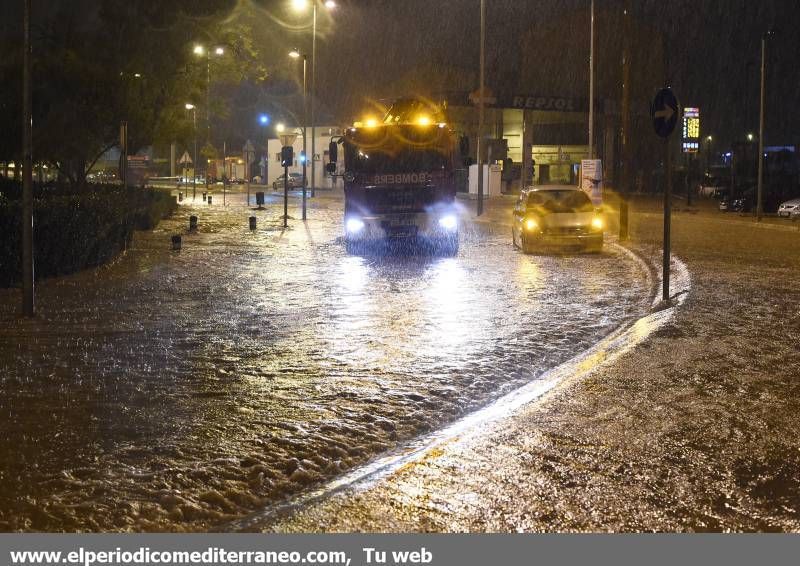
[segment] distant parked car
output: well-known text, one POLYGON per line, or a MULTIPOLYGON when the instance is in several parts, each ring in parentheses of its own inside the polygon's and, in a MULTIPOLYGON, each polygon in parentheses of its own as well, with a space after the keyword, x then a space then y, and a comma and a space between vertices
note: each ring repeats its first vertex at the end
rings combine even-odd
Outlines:
MULTIPOLYGON (((738 197, 732 200, 726 197, 720 203, 719 210, 725 212, 732 212, 749 213, 755 211, 757 204, 757 188, 754 186, 750 186, 739 193, 738 197)), ((766 192, 762 197, 762 208, 764 213, 774 213, 778 209, 776 197, 766 192)))
POLYGON ((778 209, 778 216, 792 218, 796 218, 800 217, 800 198, 796 198, 782 203, 778 209))
MULTIPOLYGON (((289 173, 288 186, 289 189, 295 188, 302 187, 302 175, 299 173, 289 173)), ((282 174, 273 181, 272 185, 274 191, 284 188, 284 175, 282 174)))
POLYGON ((741 191, 733 200, 728 196, 724 197, 720 202, 719 206, 719 210, 723 212, 750 212, 755 208, 756 194, 756 187, 751 187, 741 191))

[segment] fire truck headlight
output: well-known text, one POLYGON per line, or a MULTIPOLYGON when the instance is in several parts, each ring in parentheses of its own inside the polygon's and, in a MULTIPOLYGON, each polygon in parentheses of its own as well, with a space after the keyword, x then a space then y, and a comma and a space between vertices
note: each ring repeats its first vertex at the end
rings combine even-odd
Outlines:
POLYGON ((455 230, 458 224, 455 215, 448 215, 439 219, 439 225, 443 228, 447 230, 455 230))
POLYGON ((357 218, 351 218, 346 221, 346 231, 351 234, 354 234, 361 231, 365 226, 363 221, 357 218))

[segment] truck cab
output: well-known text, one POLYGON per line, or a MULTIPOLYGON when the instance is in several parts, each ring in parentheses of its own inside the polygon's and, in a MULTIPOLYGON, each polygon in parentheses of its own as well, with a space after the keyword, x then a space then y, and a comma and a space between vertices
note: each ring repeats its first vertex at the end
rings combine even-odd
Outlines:
MULTIPOLYGON (((448 255, 457 254, 459 221, 455 206, 456 185, 454 175, 455 146, 453 132, 435 114, 415 108, 415 113, 404 116, 390 110, 382 122, 370 121, 359 123, 348 129, 336 143, 344 148, 344 190, 345 196, 344 229, 348 251, 355 252, 371 244, 398 241, 448 255)), ((339 150, 329 152, 332 157, 339 150)))

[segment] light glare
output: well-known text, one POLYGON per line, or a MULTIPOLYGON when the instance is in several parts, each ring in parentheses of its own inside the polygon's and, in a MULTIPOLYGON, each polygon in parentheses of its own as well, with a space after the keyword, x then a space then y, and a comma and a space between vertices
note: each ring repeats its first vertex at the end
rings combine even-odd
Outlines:
POLYGON ((362 220, 355 218, 349 218, 346 223, 346 228, 348 233, 355 233, 361 231, 364 227, 364 223, 362 220))
POLYGON ((457 218, 453 215, 449 215, 443 217, 439 219, 439 225, 448 230, 454 230, 457 226, 457 218))

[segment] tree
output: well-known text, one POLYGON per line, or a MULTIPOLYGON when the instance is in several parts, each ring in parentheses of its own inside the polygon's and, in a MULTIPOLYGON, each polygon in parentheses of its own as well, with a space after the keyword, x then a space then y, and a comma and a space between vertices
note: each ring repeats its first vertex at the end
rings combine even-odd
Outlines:
MULTIPOLYGON (((191 139, 192 126, 183 106, 189 100, 205 100, 206 65, 199 65, 191 50, 192 39, 203 38, 210 44, 224 44, 230 48, 231 63, 215 76, 215 80, 241 80, 242 74, 264 75, 246 29, 229 29, 223 24, 236 3, 229 0, 202 0, 171 2, 152 2, 124 0, 54 2, 47 13, 34 14, 34 148, 36 159, 51 162, 72 185, 82 185, 92 165, 108 150, 118 145, 120 121, 128 121, 130 151, 152 144, 191 139)), ((0 142, 0 159, 16 159, 19 154, 19 145, 21 89, 4 87, 0 96, 0 128, 8 134, 0 142)), ((6 41, 9 55, 0 66, 0 80, 5 86, 21 84, 21 44, 6 41)))

